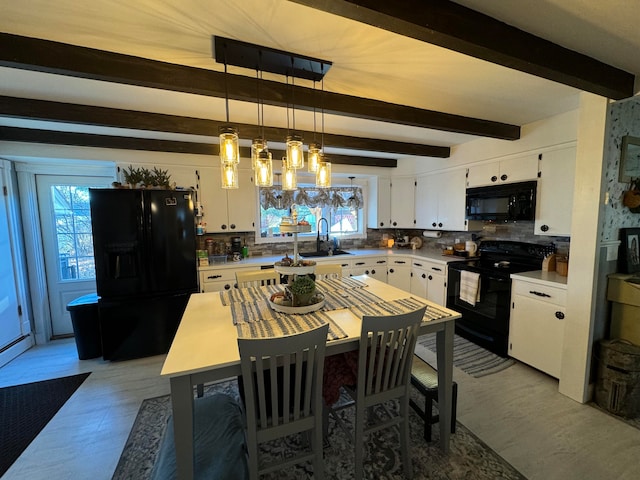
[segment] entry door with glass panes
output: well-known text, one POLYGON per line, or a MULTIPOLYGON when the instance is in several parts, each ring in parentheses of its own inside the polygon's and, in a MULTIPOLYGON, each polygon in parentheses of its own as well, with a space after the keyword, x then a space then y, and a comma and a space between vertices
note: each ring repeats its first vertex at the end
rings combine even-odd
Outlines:
POLYGON ((104 177, 88 177, 37 175, 36 180, 43 241, 49 302, 52 326, 52 334, 53 338, 72 334, 73 330, 69 313, 66 309, 68 303, 81 296, 96 292, 95 273, 89 199, 89 188, 108 187, 113 179, 104 177))

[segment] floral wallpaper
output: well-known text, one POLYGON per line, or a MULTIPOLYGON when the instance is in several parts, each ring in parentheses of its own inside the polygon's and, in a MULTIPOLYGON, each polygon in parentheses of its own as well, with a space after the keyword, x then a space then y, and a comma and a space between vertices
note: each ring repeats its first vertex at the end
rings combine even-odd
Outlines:
POLYGON ((632 213, 622 202, 623 192, 629 188, 629 183, 622 183, 618 182, 622 139, 626 135, 640 137, 640 99, 633 97, 633 98, 613 103, 609 107, 607 122, 607 135, 604 152, 606 189, 609 193, 609 202, 605 207, 605 213, 601 227, 601 241, 619 240, 619 228, 640 227, 640 214, 632 213))

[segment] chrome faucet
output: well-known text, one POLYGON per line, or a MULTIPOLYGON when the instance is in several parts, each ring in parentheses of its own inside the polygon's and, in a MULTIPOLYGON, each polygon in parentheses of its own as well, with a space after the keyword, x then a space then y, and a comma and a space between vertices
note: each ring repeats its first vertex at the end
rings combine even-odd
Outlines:
POLYGON ((316 251, 320 251, 321 249, 321 241, 320 236, 321 228, 321 224, 323 220, 326 224, 326 240, 328 243, 329 239, 329 226, 328 221, 326 218, 322 217, 318 222, 317 241, 317 246, 316 251))

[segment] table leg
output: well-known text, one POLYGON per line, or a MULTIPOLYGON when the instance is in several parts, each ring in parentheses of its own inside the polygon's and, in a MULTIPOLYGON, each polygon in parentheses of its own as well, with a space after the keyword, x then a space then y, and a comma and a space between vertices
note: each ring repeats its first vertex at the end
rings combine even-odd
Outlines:
POLYGON ((172 407, 173 411, 174 433, 174 439, 176 454, 176 460, 177 478, 184 480, 190 480, 194 478, 194 469, 195 461, 193 439, 194 418, 193 389, 189 375, 173 377, 170 380, 172 407))
POLYGON ((444 329, 437 332, 436 342, 437 348, 438 382, 438 403, 439 417, 440 439, 441 448, 445 453, 449 453, 451 428, 452 402, 452 385, 453 363, 453 342, 455 322, 446 322, 444 329))

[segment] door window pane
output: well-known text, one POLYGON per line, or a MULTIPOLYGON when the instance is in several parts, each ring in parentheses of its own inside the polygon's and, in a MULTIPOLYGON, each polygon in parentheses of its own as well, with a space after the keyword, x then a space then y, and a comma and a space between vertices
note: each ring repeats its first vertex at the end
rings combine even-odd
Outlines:
POLYGON ((95 274, 90 211, 89 202, 89 187, 66 185, 53 185, 51 189, 52 202, 54 210, 54 223, 56 231, 56 242, 59 261, 59 280, 83 279, 84 280, 95 279, 95 274))

